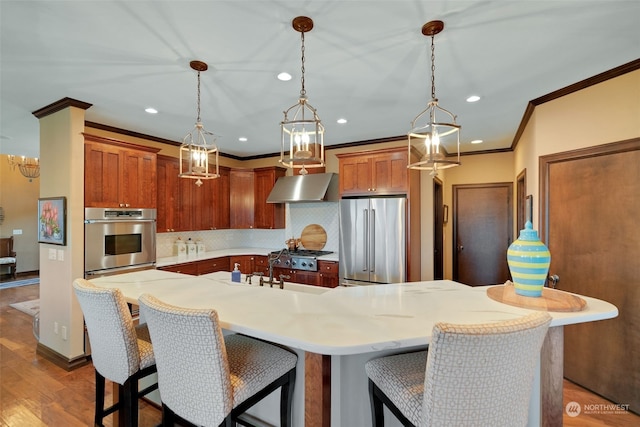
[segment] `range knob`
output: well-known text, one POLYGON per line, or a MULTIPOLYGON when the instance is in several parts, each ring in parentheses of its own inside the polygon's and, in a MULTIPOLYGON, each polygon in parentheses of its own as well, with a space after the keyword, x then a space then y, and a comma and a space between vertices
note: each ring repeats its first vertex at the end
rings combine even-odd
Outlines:
POLYGON ((286 262, 285 260, 285 265, 287 265, 287 266, 291 264, 295 265, 295 261, 292 262, 288 260, 286 262))
POLYGON ((308 266, 311 268, 313 268, 314 265, 313 262, 309 262, 308 266))
POLYGON ((307 263, 303 261, 301 265, 303 266, 301 267, 306 267, 307 265, 307 263))
POLYGON ((280 259, 276 259, 274 262, 274 264, 280 264, 281 262, 281 260, 280 259))

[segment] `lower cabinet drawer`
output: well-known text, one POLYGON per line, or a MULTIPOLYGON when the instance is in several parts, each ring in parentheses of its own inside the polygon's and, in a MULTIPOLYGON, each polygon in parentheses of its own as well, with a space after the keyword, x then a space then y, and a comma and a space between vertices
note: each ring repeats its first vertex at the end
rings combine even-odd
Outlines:
POLYGON ((220 271, 230 271, 230 257, 220 257, 211 259, 199 261, 198 264, 198 275, 207 274, 220 271))
POLYGON ((193 262, 185 263, 172 265, 158 268, 159 270, 175 272, 185 274, 194 275, 198 275, 198 268, 197 263, 193 262))

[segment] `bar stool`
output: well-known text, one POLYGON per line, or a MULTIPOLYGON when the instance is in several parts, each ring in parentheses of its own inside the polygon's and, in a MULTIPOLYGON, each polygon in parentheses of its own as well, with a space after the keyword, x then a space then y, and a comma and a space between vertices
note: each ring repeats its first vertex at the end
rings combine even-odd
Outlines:
POLYGON ((95 426, 103 426, 103 418, 118 410, 120 426, 138 426, 138 399, 158 388, 157 382, 139 392, 138 387, 138 380, 156 372, 154 352, 146 325, 135 326, 127 304, 120 290, 116 289, 101 288, 84 279, 76 279, 73 283, 74 290, 83 312, 91 346, 91 354, 96 376, 95 426), (107 408, 104 407, 105 386, 105 378, 119 385, 119 402, 107 408))
POLYGON ((547 312, 537 312, 518 319, 493 323, 456 325, 447 323, 436 323, 428 350, 382 357, 368 361, 365 366, 368 379, 370 400, 374 427, 384 427, 383 405, 387 406, 404 426, 431 426, 476 425, 499 427, 523 426, 527 424, 529 401, 534 375, 543 341, 551 319, 547 312))
POLYGON ((238 422, 241 414, 274 391, 281 387, 280 408, 280 427, 290 427, 297 358, 296 354, 277 346, 260 340, 237 334, 223 336, 216 311, 212 309, 189 309, 169 305, 148 294, 143 294, 139 299, 141 313, 147 321, 157 360, 159 388, 163 404, 163 426, 173 426, 177 416, 182 421, 201 426, 231 426, 238 422))

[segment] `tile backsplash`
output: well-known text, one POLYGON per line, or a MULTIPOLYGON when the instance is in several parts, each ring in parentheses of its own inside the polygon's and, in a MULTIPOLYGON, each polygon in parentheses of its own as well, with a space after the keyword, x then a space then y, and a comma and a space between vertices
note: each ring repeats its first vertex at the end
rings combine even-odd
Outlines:
POLYGON ((321 202, 319 203, 301 203, 287 204, 286 215, 286 228, 275 230, 251 229, 215 230, 165 233, 158 233, 156 240, 156 254, 158 258, 169 257, 173 255, 173 243, 179 237, 185 241, 190 238, 194 240, 202 240, 208 251, 242 247, 269 248, 277 249, 285 247, 285 241, 292 237, 299 238, 302 231, 308 224, 319 224, 327 231, 327 240, 324 250, 337 252, 339 248, 339 202, 321 202))

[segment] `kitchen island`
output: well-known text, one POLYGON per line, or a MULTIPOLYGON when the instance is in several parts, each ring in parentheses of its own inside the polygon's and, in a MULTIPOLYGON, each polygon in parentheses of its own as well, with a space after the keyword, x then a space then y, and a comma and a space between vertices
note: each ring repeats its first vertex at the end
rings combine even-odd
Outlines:
MULTIPOLYGON (((140 294, 149 293, 168 303, 191 308, 213 308, 217 310, 223 328, 287 346, 299 355, 294 404, 294 425, 310 427, 319 426, 365 427, 371 424, 367 385, 364 363, 373 357, 427 347, 435 322, 470 323, 492 322, 516 318, 528 314, 530 310, 503 304, 488 298, 484 287, 470 287, 448 280, 356 287, 341 287, 312 292, 304 285, 291 285, 290 290, 232 283, 228 271, 195 277, 166 271, 146 270, 92 280, 98 286, 120 288, 129 302, 135 305, 140 294)), ((564 325, 608 319, 618 316, 616 307, 604 301, 583 297, 587 302, 586 310, 570 313, 550 313, 553 319, 541 356, 541 368, 530 401, 529 426, 562 424, 562 331, 564 325)), ((271 396, 251 414, 275 424, 278 405, 276 396, 271 396)), ((399 425, 392 416, 386 416, 388 426, 399 425)))

